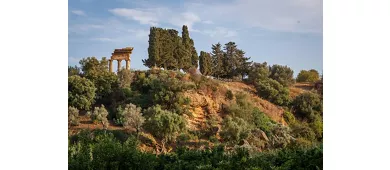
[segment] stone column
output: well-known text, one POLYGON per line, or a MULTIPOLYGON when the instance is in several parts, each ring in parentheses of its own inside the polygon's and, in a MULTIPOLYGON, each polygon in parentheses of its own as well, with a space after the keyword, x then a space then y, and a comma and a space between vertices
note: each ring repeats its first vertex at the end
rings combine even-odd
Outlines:
POLYGON ((129 60, 126 60, 126 70, 129 70, 130 69, 130 65, 128 64, 130 64, 129 60))
POLYGON ((109 58, 109 72, 112 72, 112 63, 113 63, 111 58, 110 60, 109 58))
POLYGON ((118 65, 117 72, 120 71, 121 67, 121 60, 116 60, 118 61, 118 65))

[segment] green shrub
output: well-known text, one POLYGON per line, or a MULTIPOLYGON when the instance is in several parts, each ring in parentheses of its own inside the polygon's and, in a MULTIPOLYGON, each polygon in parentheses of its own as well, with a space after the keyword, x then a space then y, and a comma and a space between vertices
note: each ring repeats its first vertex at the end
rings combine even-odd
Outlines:
POLYGON ((77 75, 73 75, 73 76, 68 77, 68 105, 76 108, 79 109, 89 110, 93 103, 94 103, 95 93, 96 89, 93 83, 89 80, 85 78, 83 78, 77 75))
POLYGON ((284 88, 281 84, 274 80, 270 79, 267 79, 263 80, 256 82, 255 86, 258 94, 260 97, 265 99, 268 100, 273 103, 281 106, 285 106, 289 104, 290 100, 289 99, 289 91, 285 86, 284 88))
POLYGON ((301 124, 300 124, 297 123, 292 126, 292 131, 295 137, 299 138, 303 138, 309 141, 315 141, 316 137, 316 135, 314 131, 310 128, 308 124, 305 123, 301 124))
POLYGON ((289 124, 294 124, 296 121, 295 116, 290 112, 286 110, 285 110, 283 114, 283 117, 285 121, 289 124))
POLYGON ((299 82, 311 82, 313 83, 319 80, 320 80, 318 71, 313 69, 309 70, 301 70, 297 77, 296 81, 299 82))
POLYGON ((272 125, 274 122, 266 115, 257 108, 255 108, 253 114, 253 120, 256 127, 262 130, 268 135, 270 135, 272 131, 272 125))
POLYGON ((104 105, 101 105, 101 107, 95 107, 92 113, 90 112, 88 112, 88 114, 93 122, 96 123, 102 123, 103 126, 106 130, 108 127, 109 123, 107 118, 108 114, 108 112, 105 108, 104 105))
POLYGON ((287 66, 283 66, 275 64, 271 67, 270 68, 270 73, 269 78, 270 78, 277 81, 278 82, 282 85, 286 87, 294 83, 293 74, 294 73, 292 69, 291 68, 287 66))
POLYGON ((229 90, 225 93, 227 94, 225 95, 227 99, 232 100, 234 96, 234 95, 231 90, 229 90))
POLYGON ((138 134, 145 120, 146 119, 142 116, 141 109, 141 108, 131 103, 126 105, 124 110, 122 110, 120 106, 118 109, 117 118, 117 123, 121 123, 122 126, 126 128, 134 128, 138 134))
POLYGON ((250 132, 252 128, 246 121, 242 119, 237 117, 232 117, 228 116, 223 120, 222 130, 220 133, 220 134, 222 138, 225 142, 233 144, 237 144, 250 136, 250 132))
POLYGON ((69 106, 68 109, 68 123, 70 126, 74 126, 79 124, 79 110, 76 108, 69 106))
POLYGON ((323 123, 322 116, 318 115, 316 115, 314 119, 310 124, 310 126, 313 130, 316 135, 317 139, 321 140, 323 136, 323 123))
POLYGON ((293 107, 295 111, 296 115, 298 115, 302 118, 309 119, 307 120, 312 121, 315 119, 315 115, 321 115, 322 113, 322 101, 319 96, 318 94, 313 93, 309 92, 305 92, 297 96, 292 103, 293 107))
POLYGON ((158 106, 156 107, 149 108, 144 112, 148 115, 147 118, 144 128, 154 136, 163 140, 167 142, 174 141, 175 141, 178 134, 184 131, 186 127, 186 125, 185 118, 184 120, 181 116, 171 112, 167 110, 162 110, 158 106))

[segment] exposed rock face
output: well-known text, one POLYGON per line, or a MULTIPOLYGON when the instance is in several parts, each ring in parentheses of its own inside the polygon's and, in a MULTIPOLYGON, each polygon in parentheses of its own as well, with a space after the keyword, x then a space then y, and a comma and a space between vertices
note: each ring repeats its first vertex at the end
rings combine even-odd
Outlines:
MULTIPOLYGON (((192 91, 184 92, 184 96, 189 98, 191 101, 190 105, 192 108, 190 111, 194 117, 190 117, 187 119, 189 123, 188 127, 193 130, 197 130, 204 125, 206 121, 207 115, 212 114, 218 115, 219 117, 224 116, 223 110, 222 108, 223 104, 229 103, 228 99, 224 98, 226 93, 220 92, 213 95, 208 95, 201 91, 192 91)), ((256 92, 254 88, 243 83, 237 82, 220 82, 221 88, 229 89, 235 94, 241 92, 248 94, 249 98, 255 105, 257 107, 273 120, 284 125, 288 124, 284 121, 283 116, 284 111, 282 108, 275 105, 265 100, 258 97, 255 93, 256 92)), ((263 135, 264 140, 269 140, 263 131, 264 135, 263 135)))

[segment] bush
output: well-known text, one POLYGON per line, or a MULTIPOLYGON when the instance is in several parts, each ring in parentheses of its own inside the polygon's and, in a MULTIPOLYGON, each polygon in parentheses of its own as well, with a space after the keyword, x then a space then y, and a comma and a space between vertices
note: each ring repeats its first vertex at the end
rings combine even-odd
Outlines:
POLYGON ((243 140, 247 139, 250 135, 251 128, 246 121, 242 119, 237 117, 232 117, 228 116, 223 120, 222 130, 220 133, 221 136, 224 141, 233 144, 237 144, 243 140))
POLYGON ((292 126, 292 131, 295 137, 300 138, 307 139, 305 140, 311 141, 315 141, 316 137, 316 135, 314 131, 310 128, 308 124, 305 123, 301 124, 300 124, 297 123, 292 126))
POLYGON ((256 127, 262 130, 268 135, 270 135, 272 131, 272 127, 273 121, 266 115, 257 108, 255 108, 253 114, 253 120, 256 127))
POLYGON ((293 74, 294 73, 292 69, 290 67, 286 66, 277 65, 273 65, 270 69, 270 74, 269 78, 270 78, 277 81, 278 82, 282 85, 286 87, 294 83, 293 74))
POLYGON ((284 120, 289 124, 294 124, 296 121, 295 116, 290 112, 285 110, 284 114, 283 115, 284 120))
POLYGON ((148 108, 145 112, 148 116, 144 126, 146 130, 152 134, 154 136, 167 142, 175 141, 178 134, 184 131, 186 127, 186 123, 185 121, 181 116, 166 110, 162 110, 159 106, 156 107, 148 108))
POLYGON ((134 74, 135 73, 133 73, 129 70, 125 69, 121 69, 121 70, 117 72, 117 75, 119 79, 119 86, 122 88, 130 88, 130 86, 133 80, 134 74))
POLYGON ((309 92, 305 92, 297 96, 292 103, 294 109, 296 114, 305 119, 308 119, 309 121, 313 121, 315 117, 315 115, 321 115, 322 113, 322 101, 319 96, 318 94, 313 93, 309 92))
POLYGON ((79 109, 89 110, 92 105, 94 102, 96 88, 92 82, 85 78, 83 78, 77 75, 73 75, 73 76, 68 77, 68 105, 76 108, 79 109))
POLYGON ((234 95, 231 90, 229 90, 225 93, 227 94, 225 95, 227 99, 232 100, 234 96, 234 95))
POLYGON ((252 66, 250 71, 248 75, 248 79, 249 83, 255 84, 255 82, 256 82, 267 79, 269 77, 270 73, 269 68, 266 62, 262 63, 254 63, 252 66))
POLYGON ((320 78, 319 79, 319 74, 317 70, 312 69, 310 70, 301 70, 297 77, 296 81, 299 82, 310 82, 312 83, 317 82, 320 78))
POLYGON ((101 107, 95 107, 92 113, 89 112, 88 115, 90 115, 91 119, 94 123, 102 123, 103 127, 103 128, 107 129, 109 124, 107 117, 108 116, 108 112, 105 108, 104 105, 101 105, 101 107))
POLYGON ((126 128, 134 128, 138 134, 145 120, 146 119, 142 116, 141 109, 141 108, 131 103, 126 105, 124 110, 122 110, 120 106, 120 108, 118 108, 117 119, 117 123, 121 124, 122 125, 126 128))
POLYGON ((313 130, 316 135, 317 139, 321 140, 323 136, 323 123, 322 116, 318 115, 316 115, 314 119, 310 124, 310 126, 313 130))
POLYGON ((76 108, 69 106, 68 109, 68 123, 70 126, 74 126, 79 124, 79 110, 76 108))
POLYGON ((259 96, 273 103, 281 106, 285 106, 289 104, 290 101, 289 96, 289 90, 276 81, 271 79, 264 79, 266 80, 258 81, 255 85, 256 89, 259 96))

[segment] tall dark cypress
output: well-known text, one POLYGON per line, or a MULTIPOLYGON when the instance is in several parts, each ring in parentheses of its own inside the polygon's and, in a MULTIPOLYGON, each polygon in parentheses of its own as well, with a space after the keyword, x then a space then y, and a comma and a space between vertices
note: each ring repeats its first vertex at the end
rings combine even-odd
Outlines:
POLYGON ((178 37, 178 31, 173 29, 168 29, 167 31, 166 29, 167 35, 167 40, 166 47, 163 49, 167 51, 165 61, 165 63, 167 67, 167 69, 178 69, 178 62, 177 58, 174 57, 174 52, 179 40, 178 37))
POLYGON ((191 40, 189 34, 188 27, 185 25, 183 25, 182 30, 182 44, 184 48, 183 49, 185 50, 182 55, 181 58, 182 63, 180 63, 181 69, 185 70, 185 71, 192 67, 192 61, 191 57, 192 53, 193 48, 192 50, 191 40))
POLYGON ((192 67, 197 68, 198 68, 198 60, 199 60, 197 52, 195 47, 194 42, 191 38, 190 40, 191 48, 191 63, 192 67))
POLYGON ((157 62, 158 64, 160 54, 159 53, 159 33, 156 27, 151 27, 150 29, 149 40, 148 55, 148 59, 142 60, 145 66, 149 67, 150 68, 157 65, 157 62))
POLYGON ((212 70, 211 66, 212 62, 211 63, 211 58, 210 54, 203 51, 201 51, 200 54, 199 58, 199 62, 200 72, 205 76, 211 75, 212 74, 212 70))

